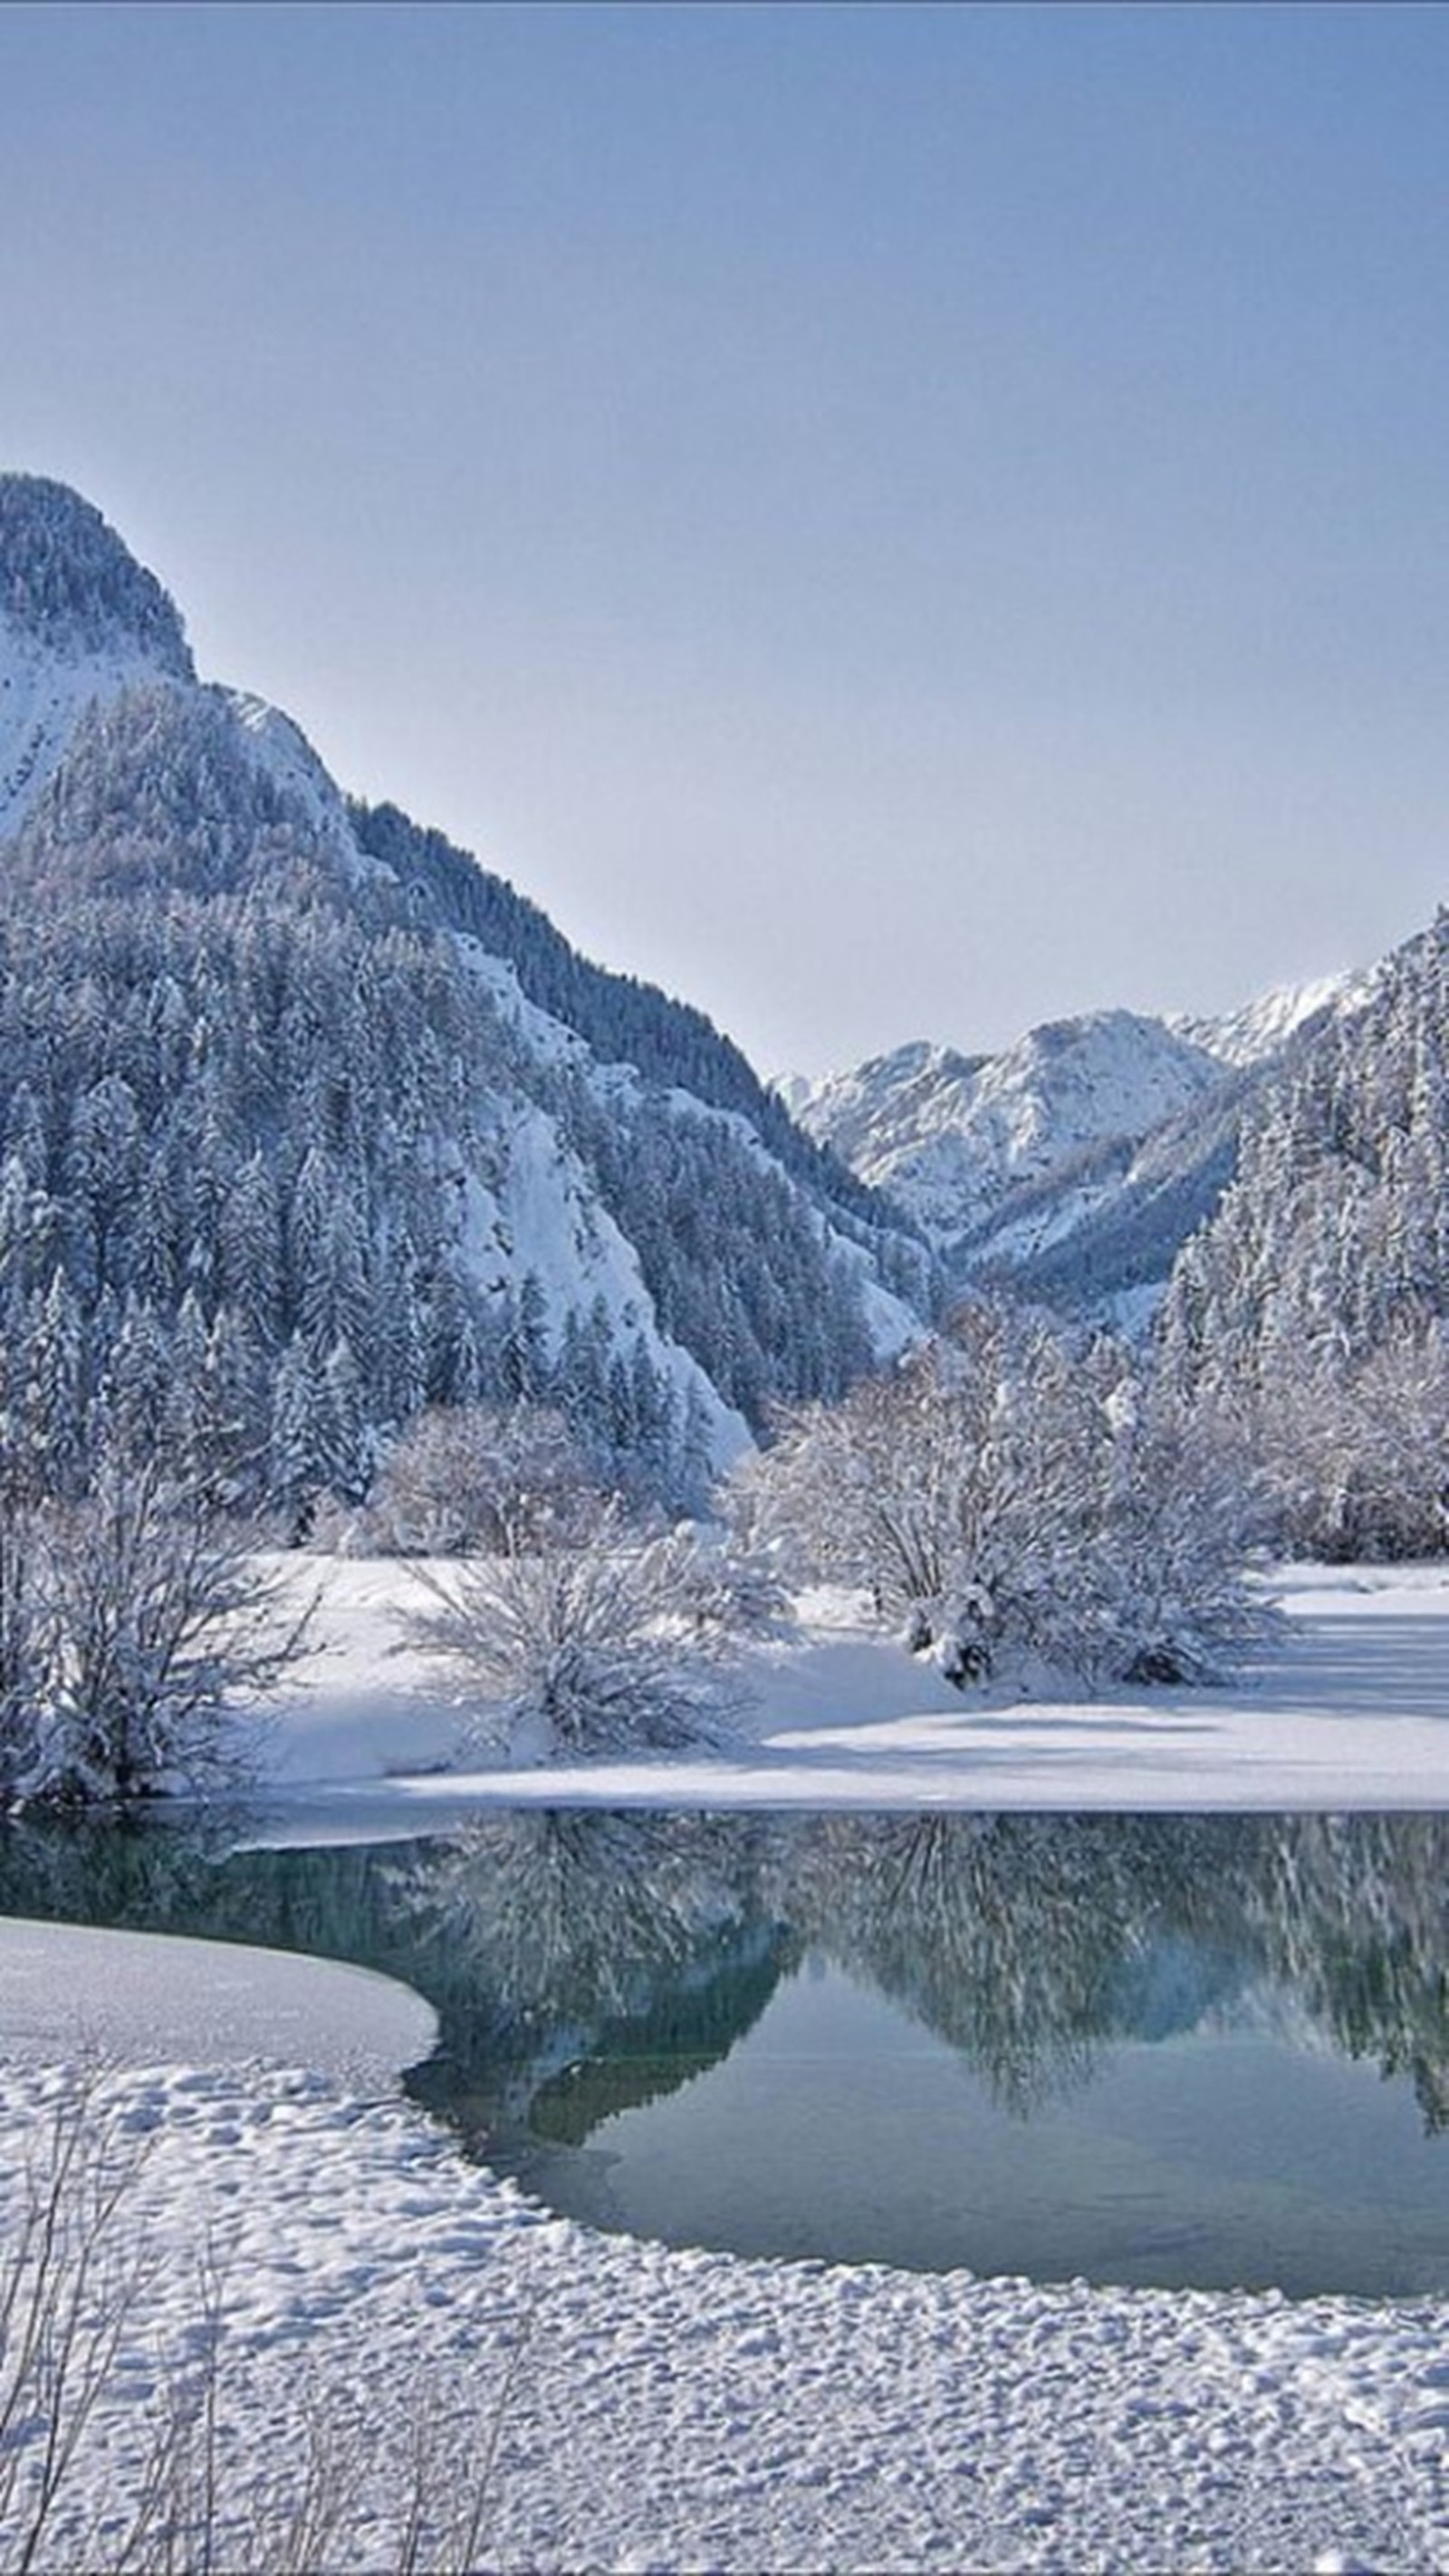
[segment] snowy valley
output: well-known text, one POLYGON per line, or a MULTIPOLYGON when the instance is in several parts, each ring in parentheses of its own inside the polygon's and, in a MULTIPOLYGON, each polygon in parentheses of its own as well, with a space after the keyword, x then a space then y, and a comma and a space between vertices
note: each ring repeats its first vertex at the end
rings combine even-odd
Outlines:
MULTIPOLYGON (((0 1302, 28 1448, 64 1473, 108 1418, 221 1464, 235 1502, 311 1518, 362 1501, 391 1441, 424 1407, 527 1402, 557 1409, 600 1479, 693 1507, 780 1405, 829 1400, 912 1347, 959 1297, 984 1291, 1139 1335, 1160 1309, 1174 1316, 1264 1161, 1266 1134, 1310 1169, 1339 1149, 1301 1105, 1435 1045, 1403 961, 1264 999, 1214 1023, 1105 1011, 1040 1027, 991 1059, 921 1041, 819 1084, 767 1085, 696 1009, 585 961, 527 897, 394 807, 347 800, 291 721, 258 698, 197 681, 176 609, 90 506, 58 485, 0 477, 0 881, 9 966, 0 1000, 0 1302)), ((1408 1273, 1373 1290, 1355 1346, 1404 1330, 1408 1273)), ((1449 1287, 1419 1225, 1411 1295, 1435 1313, 1449 1287)), ((1393 1228, 1365 1246, 1373 1279, 1393 1228)))
MULTIPOLYGON (((894 2116, 933 2027, 952 2037, 951 2100, 984 2061, 1000 2087, 1046 2068, 1092 2129, 1092 2064, 1140 1957, 1172 1927, 1143 2060, 1167 2071, 1195 2027, 1212 2051, 1224 2013, 1216 1966, 1230 1924, 1292 1981, 1313 2071, 1379 2101, 1444 2082, 1442 1817, 1443 1769, 1443 1573, 1300 1576, 1283 1647, 1239 1689, 1053 1710, 965 1701, 823 1597, 796 1646, 764 1657, 755 1710, 731 1757, 398 1779, 395 1764, 444 1749, 459 1717, 421 1658, 388 1654, 407 1579, 397 1561, 332 1568, 324 1627, 275 1735, 263 1811, 227 1833, 204 1823, 114 1850, 21 1827, 0 1852, 11 1910, 141 1926, 123 1933, 0 1920, 0 2221, 15 2244, 44 2141, 83 2129, 150 2251, 31 2563, 164 2563, 165 2534, 208 2514, 223 2558, 396 2570, 413 2513, 424 2567, 680 2564, 707 2553, 718 2568, 1041 2567, 1437 2566, 1444 2550, 1443 2295, 1286 2297, 1264 2283, 1224 2291, 700 2251, 581 2222, 464 2155, 456 2130, 389 2091, 389 2068, 482 2090, 488 2057, 464 2049, 467 1958, 483 1951, 474 2022, 522 2034, 532 2091, 566 2108, 591 2080, 614 2105, 730 2068, 777 1975, 782 1863, 857 1987, 877 1993, 912 1975, 916 2027, 889 2075, 894 2116), (431 2008, 354 1959, 370 1886, 419 1937, 431 2008), (324 1866, 300 1908, 283 1868, 296 1845, 324 1866), (745 1854, 757 1911, 741 1921, 728 1850, 745 1854), (59 2071, 87 2034, 107 2063, 88 2079, 59 2071), (1067 1926, 1086 1928, 1087 1963, 1060 1960, 1067 1926), (450 2046, 429 2064, 439 2014, 450 2046)), ((1106 2188, 1118 2215, 1172 2183, 1109 2131, 1106 2188)), ((906 2186, 905 2143, 872 2169, 887 2214, 906 2186)), ((1353 2224, 1392 2248, 1380 2171, 1353 2224)), ((97 2296, 78 2320, 87 2365, 115 2311, 97 2296)), ((96 2167, 80 2160, 62 2213, 79 2226, 96 2167)), ((1259 2213, 1273 2243, 1288 2224, 1280 2178, 1259 2213)), ((819 2118, 791 2147, 807 2177, 824 2144, 819 2118)), ((1182 2256, 1183 2228, 1147 2232, 1159 2260, 1182 2256)), ((603 2145, 576 2158, 604 2186, 617 2159, 603 2145)), ((1008 2142, 1020 2167, 1036 2135, 1018 2112, 1008 2142)), ((27 2532, 25 2487, 11 2484, 12 2528, 27 2532)), ((1261 2033, 1248 2030, 1249 2071, 1261 2092, 1261 2033)), ((776 2081, 819 2072, 787 2052, 776 2081)))
POLYGON ((6 475, 0 496, 0 2311, 36 2324, 0 2352, 0 2566, 782 2567, 1433 2566, 1444 2556, 1444 1885, 1449 1386, 1449 922, 1365 972, 1192 1023, 1106 1010, 1045 1026, 991 1059, 921 1041, 824 1083, 767 1085, 697 1009, 585 960, 527 896, 394 806, 348 799, 288 715, 196 676, 177 611, 88 503, 54 483, 6 475), (765 2237, 627 2216, 620 2120, 678 2119, 691 2184, 716 2104, 726 2169, 752 2082, 786 2101, 765 2158, 765 2237), (815 2240, 782 2203, 859 2130, 865 2236, 815 2240), (908 2164, 900 2127, 929 2058, 952 2118, 975 2085, 985 2126, 908 2164), (1106 2248, 1082 2258, 1055 2229, 1094 2165, 1106 2248), (986 2138, 1029 2204, 1025 2239, 992 2234, 986 2138), (985 2250, 963 2253, 938 2207, 964 2174, 985 2250), (1419 2215, 1382 2226, 1388 2131, 1419 2215), (1317 2104, 1348 2141, 1319 2204, 1317 2104), (1278 2100, 1293 2102, 1304 2180, 1283 2182, 1278 2100), (1181 2110, 1193 2048, 1210 2158, 1181 2110), (1336 2233, 1368 2268, 1324 2281, 1336 2233))

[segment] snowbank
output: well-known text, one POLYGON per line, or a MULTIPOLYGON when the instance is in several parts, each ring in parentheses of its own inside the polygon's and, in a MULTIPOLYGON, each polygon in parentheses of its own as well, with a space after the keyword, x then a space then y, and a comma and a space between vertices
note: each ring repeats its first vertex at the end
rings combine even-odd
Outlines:
POLYGON ((806 1600, 800 1642, 758 1651, 748 1671, 754 1699, 736 1747, 719 1755, 522 1768, 447 1769, 467 1722, 437 1670, 400 1636, 410 1601, 422 1596, 403 1561, 321 1559, 319 1645, 280 1708, 266 1748, 266 1776, 303 1833, 424 1829, 479 1803, 819 1806, 1158 1810, 1403 1808, 1449 1804, 1449 1571, 1445 1567, 1292 1569, 1278 1581, 1288 1616, 1284 1637, 1223 1689, 1120 1693, 1084 1704, 954 1691, 930 1669, 870 1631, 848 1597, 821 1593, 806 1600))
MULTIPOLYGON (((314 2078, 214 2068, 118 2074, 98 2109, 151 2141, 132 2203, 155 2260, 120 2356, 117 2386, 93 2427, 84 2481, 92 2508, 117 2515, 157 2381, 187 2366, 200 2249, 209 2242, 223 2289, 220 2455, 232 2501, 301 2472, 299 2429, 320 2401, 363 2422, 347 2564, 390 2565, 381 2491, 404 2482, 396 2435, 419 2401, 455 2486, 496 2437, 481 2558, 497 2569, 1275 2568, 1433 2568, 1449 2554, 1444 2477, 1449 2414, 1449 2306, 1132 2292, 752 2262, 600 2237, 544 2215, 475 2167, 401 2103, 361 2110, 314 2078)), ((55 2092, 55 2078, 10 2070, 0 2081, 0 2173, 11 2179, 55 2092)))

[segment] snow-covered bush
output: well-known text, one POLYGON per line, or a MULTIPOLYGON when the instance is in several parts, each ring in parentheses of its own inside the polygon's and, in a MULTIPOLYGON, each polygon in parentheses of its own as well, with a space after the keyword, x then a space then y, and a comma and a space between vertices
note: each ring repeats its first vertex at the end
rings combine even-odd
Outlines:
POLYGON ((598 1498, 579 1448, 560 1412, 522 1401, 517 1404, 428 1408, 399 1437, 378 1477, 372 1498, 371 1519, 379 1543, 400 1553, 459 1554, 505 1550, 563 1538, 598 1509, 598 1498))
POLYGON ((716 1736, 738 1694, 732 1668, 744 1625, 740 1604, 721 1575, 718 1553, 689 1528, 658 1536, 642 1533, 613 1502, 599 1507, 590 1531, 567 1544, 551 1538, 468 1561, 447 1575, 418 1570, 433 1607, 409 1623, 414 1639, 449 1661, 476 1707, 472 1736, 536 1755, 598 1751, 624 1746, 680 1747, 716 1736))
POLYGON ((215 1789, 246 1775, 247 1749, 233 1711, 236 1697, 254 1698, 274 1686, 302 1648, 308 1621, 284 1569, 265 1565, 245 1524, 217 1517, 197 1488, 113 1449, 101 1459, 85 1491, 73 1500, 0 1501, 0 1808, 22 1803, 130 1805, 159 1793, 215 1789))
POLYGON ((754 1519, 764 1536, 773 1528, 809 1571, 866 1587, 913 1651, 931 1653, 949 1679, 964 1684, 1026 1659, 1085 1683, 1199 1678, 1223 1652, 1259 1632, 1263 1618, 1242 1571, 1250 1548, 1250 1500, 1229 1460, 1154 1403, 1120 1348, 1103 1340, 1074 1344, 1039 1319, 983 1302, 962 1312, 948 1333, 833 1407, 809 1406, 782 1417, 774 1447, 750 1468, 754 1519))

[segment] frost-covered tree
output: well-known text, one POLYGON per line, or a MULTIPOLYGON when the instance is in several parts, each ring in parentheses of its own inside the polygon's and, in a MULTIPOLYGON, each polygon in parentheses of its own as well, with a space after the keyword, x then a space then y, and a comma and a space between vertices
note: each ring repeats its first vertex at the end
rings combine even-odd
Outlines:
POLYGON ((154 1307, 133 1295, 127 1298, 118 1329, 100 1363, 96 1429, 100 1438, 111 1437, 123 1451, 138 1456, 156 1452, 163 1440, 172 1385, 170 1337, 154 1307))
POLYGON ((930 1651, 950 1679, 965 1683, 1034 1661, 1092 1686, 1125 1679, 1194 1679, 1261 1627, 1261 1615, 1243 1574, 1253 1532, 1246 1494, 1227 1457, 1157 1412, 1122 1351, 1107 1343, 1072 1343, 1038 1319, 984 1303, 963 1311, 950 1332, 832 1406, 803 1407, 783 1417, 773 1447, 744 1471, 743 1493, 758 1536, 796 1554, 797 1566, 864 1587, 914 1651, 930 1651))
POLYGON ((562 1545, 550 1541, 469 1560, 448 1575, 419 1573, 433 1607, 412 1623, 416 1639, 451 1665, 468 1700, 473 1737, 534 1756, 586 1753, 628 1746, 678 1747, 717 1736, 734 1701, 739 1630, 715 1570, 702 1561, 701 1541, 688 1533, 642 1534, 615 1501, 597 1511, 591 1530, 562 1545))
POLYGON ((19 1784, 28 1796, 54 1802, 130 1804, 177 1788, 208 1790, 246 1776, 249 1753, 234 1710, 238 1695, 250 1700, 275 1686, 300 1649, 305 1626, 282 1575, 265 1570, 255 1553, 254 1534, 234 1520, 218 1521, 193 1488, 177 1485, 154 1465, 108 1457, 101 1462, 86 1496, 71 1505, 50 1507, 40 1521, 45 1592, 54 1641, 33 1779, 19 1784))
POLYGON ((367 1424, 361 1374, 346 1336, 339 1336, 329 1352, 321 1376, 322 1479, 329 1491, 345 1503, 359 1503, 365 1496, 372 1478, 372 1444, 367 1424))
POLYGON ((138 1457, 112 1442, 92 1464, 84 1491, 66 1498, 34 1496, 24 1447, 11 1444, 9 1417, 0 1413, 0 1812, 20 1804, 129 1805, 170 1791, 212 1789, 246 1776, 252 1749, 235 1711, 279 1682, 304 1641, 308 1617, 285 1578, 257 1554, 255 1531, 232 1514, 219 1516, 206 1486, 170 1475, 155 1453, 138 1457))
POLYGON ((176 1454, 217 1506, 254 1513, 267 1497, 267 1418, 265 1358, 241 1314, 227 1303, 217 1307, 196 1379, 185 1439, 177 1444, 176 1454))
POLYGON ((1401 1312, 1378 1347, 1352 1360, 1331 1348, 1284 1354, 1283 1365, 1197 1391, 1192 1408, 1200 1429, 1232 1440, 1251 1455, 1265 1506, 1265 1523, 1279 1552, 1332 1561, 1389 1561, 1441 1555, 1449 1545, 1449 1337, 1438 1319, 1401 1312))
POLYGON ((8 1404, 0 1403, 0 1815, 8 1811, 24 1784, 34 1776, 38 1734, 55 1659, 52 1608, 42 1577, 37 1511, 18 1427, 8 1404))
POLYGON ((44 1299, 33 1299, 25 1350, 26 1367, 23 1400, 24 1434, 32 1489, 38 1494, 64 1495, 75 1491, 82 1478, 84 1454, 84 1365, 83 1332, 79 1303, 63 1270, 56 1268, 44 1299))
POLYGON ((298 1541, 307 1535, 325 1481, 327 1432, 323 1389, 301 1332, 293 1335, 278 1364, 272 1398, 268 1454, 269 1492, 283 1504, 289 1516, 289 1534, 298 1541))

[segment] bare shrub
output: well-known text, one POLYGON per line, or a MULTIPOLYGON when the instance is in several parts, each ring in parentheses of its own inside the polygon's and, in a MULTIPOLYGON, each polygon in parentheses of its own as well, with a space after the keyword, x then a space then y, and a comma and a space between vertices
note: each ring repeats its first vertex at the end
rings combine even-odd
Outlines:
POLYGON ((447 1660, 465 1686, 483 1696, 472 1727, 473 1741, 504 1743, 517 1753, 589 1752, 633 1745, 679 1747, 716 1737, 739 1695, 733 1666, 746 1625, 742 1602, 724 1578, 718 1554, 691 1529, 650 1536, 639 1531, 616 1502, 599 1508, 588 1534, 569 1545, 548 1543, 475 1560, 447 1576, 418 1570, 433 1607, 408 1623, 414 1640, 447 1660))
POLYGON ((398 1440, 375 1481, 369 1517, 378 1544, 401 1553, 456 1555, 511 1550, 563 1538, 598 1507, 599 1496, 563 1415, 535 1403, 432 1408, 420 1414, 398 1440))
POLYGON ((147 2269, 116 2220, 145 2150, 96 2112, 94 2080, 83 2076, 61 2098, 18 2187, 18 2209, 0 2265, 0 2532, 6 2535, 5 2575, 33 2567, 106 2390, 147 2269))
POLYGON ((510 2401, 534 2333, 535 2301, 528 2297, 510 2331, 488 2402, 460 2426, 442 2388, 415 2377, 383 2420, 371 2395, 310 2383, 284 2454, 238 2481, 232 2464, 239 2455, 227 2384, 224 2275, 208 2251, 197 2264, 194 2311, 180 2339, 183 2358, 158 2361, 161 2396, 146 2419, 125 2403, 126 2437, 117 2447, 107 2405, 121 2393, 123 2352, 146 2330, 146 2303, 161 2261, 143 2250, 135 2196, 153 2139, 128 2135, 93 2066, 73 2075, 37 2136, 0 2255, 0 2576, 82 2568, 158 2576, 215 2576, 246 2566, 285 2576, 354 2563, 363 2552, 408 2576, 480 2564, 510 2401), (106 2442, 105 2479, 96 2478, 89 2448, 106 2442))

